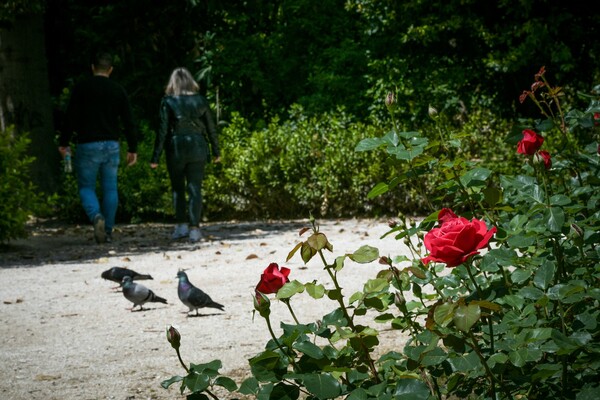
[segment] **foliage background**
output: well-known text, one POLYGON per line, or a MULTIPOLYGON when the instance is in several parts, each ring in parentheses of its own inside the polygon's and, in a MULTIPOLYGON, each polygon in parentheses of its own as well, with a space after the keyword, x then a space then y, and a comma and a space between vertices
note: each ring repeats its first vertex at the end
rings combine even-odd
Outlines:
MULTIPOLYGON (((17 17, 35 15, 43 17, 46 54, 41 54, 47 64, 55 134, 63 128, 65 105, 74 82, 89 74, 90 54, 106 46, 117 54, 117 63, 112 78, 124 85, 130 95, 142 143, 137 167, 121 170, 121 199, 120 220, 169 219, 172 214, 168 182, 163 168, 153 174, 146 166, 158 121, 158 106, 168 75, 175 66, 187 66, 195 75, 218 116, 224 164, 211 166, 205 183, 206 219, 305 216, 309 212, 325 216, 427 212, 424 200, 401 183, 387 196, 367 200, 365 196, 375 183, 390 175, 394 166, 373 163, 373 155, 353 153, 352 149, 363 138, 383 135, 391 119, 383 104, 388 91, 396 94, 395 122, 400 130, 418 130, 435 136, 427 110, 431 105, 447 118, 447 123, 469 136, 474 150, 481 139, 493 142, 481 155, 507 168, 514 155, 496 145, 521 128, 513 121, 538 115, 532 103, 519 104, 518 97, 530 84, 529 77, 544 65, 554 81, 566 83, 564 105, 583 108, 590 98, 584 97, 600 79, 599 10, 574 2, 551 2, 543 0, 506 0, 490 3, 472 0, 434 1, 316 0, 223 2, 212 0, 179 0, 153 8, 141 0, 107 1, 42 0, 34 2, 10 1, 0 7, 1 29, 10 29, 17 17)), ((51 162, 59 187, 45 191, 54 214, 76 219, 82 216, 57 160, 51 162)), ((48 148, 45 158, 56 159, 54 149, 48 148)))

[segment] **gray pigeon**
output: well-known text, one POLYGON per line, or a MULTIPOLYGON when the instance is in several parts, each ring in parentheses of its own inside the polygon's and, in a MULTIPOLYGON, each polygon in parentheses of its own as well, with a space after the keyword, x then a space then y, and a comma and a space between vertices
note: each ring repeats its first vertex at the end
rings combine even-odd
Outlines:
POLYGON ((150 275, 146 274, 141 274, 133 270, 125 268, 119 267, 113 267, 103 272, 102 272, 101 276, 103 279, 112 281, 121 284, 124 276, 130 276, 134 280, 151 280, 154 278, 150 275))
POLYGON ((132 312, 136 306, 140 306, 140 311, 143 310, 143 304, 150 302, 158 302, 162 303, 167 304, 167 300, 156 295, 155 295, 153 291, 142 285, 134 282, 130 276, 125 276, 122 281, 123 293, 125 298, 133 303, 132 312))
POLYGON ((188 307, 190 312, 196 309, 196 316, 198 316, 198 309, 206 307, 220 309, 218 310, 224 311, 224 306, 213 301, 210 296, 195 286, 190 282, 186 273, 180 270, 177 274, 177 278, 179 279, 178 288, 178 296, 182 303, 188 307))

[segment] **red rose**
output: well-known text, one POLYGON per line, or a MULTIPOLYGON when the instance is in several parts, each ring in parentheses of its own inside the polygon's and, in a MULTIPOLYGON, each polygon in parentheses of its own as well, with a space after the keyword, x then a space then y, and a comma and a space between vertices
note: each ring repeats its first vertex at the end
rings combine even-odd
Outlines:
POLYGON ((490 239, 496 231, 496 227, 492 227, 489 231, 484 221, 474 219, 470 221, 462 217, 450 217, 455 214, 448 210, 440 213, 443 220, 438 217, 442 225, 433 229, 424 236, 424 243, 430 254, 422 260, 425 265, 432 261, 445 263, 449 267, 455 267, 463 263, 472 256, 480 253, 476 251, 487 246, 490 239))
POLYGON ((532 130, 527 129, 523 131, 523 139, 518 143, 517 152, 521 154, 533 155, 539 150, 542 145, 544 141, 543 137, 532 130))
POLYGON ((458 218, 456 214, 451 210, 448 208, 443 208, 438 214, 438 220, 442 225, 446 222, 452 219, 458 218))
POLYGON ((538 156, 540 157, 544 164, 544 167, 548 170, 551 168, 552 164, 551 156, 550 155, 547 151, 543 150, 537 153, 538 156))
POLYGON ((595 127, 600 125, 600 112, 596 112, 593 115, 593 119, 595 127))
POLYGON ((289 281, 288 276, 290 272, 290 269, 283 267, 279 268, 278 264, 272 262, 264 271, 258 284, 255 290, 264 294, 276 293, 283 285, 289 281))

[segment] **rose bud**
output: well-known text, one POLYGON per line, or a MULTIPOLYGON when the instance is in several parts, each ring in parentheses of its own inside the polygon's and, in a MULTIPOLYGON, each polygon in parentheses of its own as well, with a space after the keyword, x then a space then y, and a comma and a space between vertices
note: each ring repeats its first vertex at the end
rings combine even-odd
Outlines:
POLYGON ((254 307, 256 311, 258 311, 261 316, 265 318, 269 316, 270 312, 270 301, 268 297, 264 294, 258 291, 255 291, 254 302, 254 307))
POLYGON ((173 348, 177 350, 180 346, 181 336, 177 329, 171 325, 171 326, 167 327, 166 332, 167 339, 173 348))
POLYGON ((544 166, 547 171, 551 168, 552 164, 551 156, 550 155, 547 151, 543 150, 542 151, 538 151, 534 157, 534 160, 539 163, 543 163, 544 166))

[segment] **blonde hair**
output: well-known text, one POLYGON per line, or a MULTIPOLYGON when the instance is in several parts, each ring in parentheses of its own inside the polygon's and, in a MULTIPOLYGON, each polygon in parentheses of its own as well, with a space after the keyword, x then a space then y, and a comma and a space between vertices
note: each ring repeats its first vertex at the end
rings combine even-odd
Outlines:
POLYGON ((181 67, 175 69, 172 73, 170 77, 169 81, 164 92, 168 95, 172 95, 191 94, 199 92, 199 86, 191 74, 186 68, 181 67))

